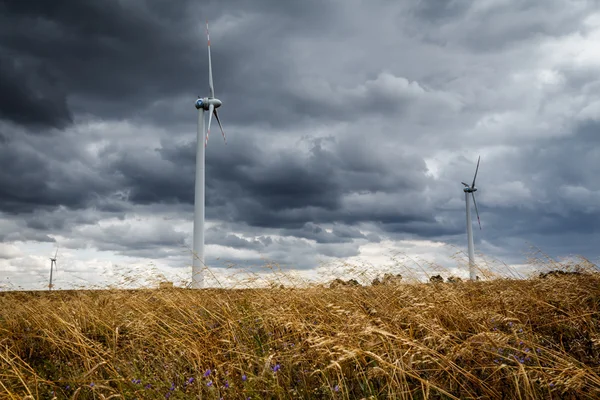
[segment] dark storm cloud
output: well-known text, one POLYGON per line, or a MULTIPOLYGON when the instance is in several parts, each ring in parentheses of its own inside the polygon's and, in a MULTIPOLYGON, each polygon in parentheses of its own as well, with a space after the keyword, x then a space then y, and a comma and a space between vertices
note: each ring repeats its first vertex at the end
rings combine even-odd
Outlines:
MULTIPOLYGON (((241 111, 229 117, 232 122, 240 117, 247 122, 267 111, 269 106, 284 113, 277 90, 288 77, 285 55, 286 37, 279 34, 285 29, 286 35, 301 31, 328 30, 327 17, 333 7, 319 3, 285 4, 269 0, 253 3, 251 7, 245 2, 233 1, 218 7, 211 2, 179 1, 176 6, 164 1, 131 2, 79 0, 69 0, 51 4, 44 1, 30 1, 26 3, 7 1, 0 2, 0 87, 3 91, 0 113, 6 118, 22 124, 38 123, 59 127, 70 121, 72 112, 87 113, 107 117, 130 117, 141 113, 155 102, 174 96, 189 95, 191 111, 196 94, 205 95, 208 85, 205 79, 207 68, 204 18, 215 20, 223 16, 241 20, 240 29, 230 29, 212 50, 217 94, 231 100, 231 108, 241 111), (244 26, 244 20, 250 20, 253 24, 244 26)), ((167 113, 163 118, 171 119, 167 113)))
MULTIPOLYGON (((331 150, 325 148, 317 141, 307 152, 301 149, 290 150, 282 149, 267 153, 248 139, 231 145, 217 156, 207 155, 207 217, 247 223, 252 226, 300 229, 297 234, 303 237, 308 234, 306 222, 323 223, 339 222, 349 224, 372 220, 386 224, 433 219, 425 210, 424 204, 404 207, 399 203, 377 205, 377 198, 363 200, 372 202, 372 208, 361 204, 362 196, 402 192, 408 201, 407 193, 424 189, 428 179, 425 175, 426 170, 423 160, 417 156, 400 153, 386 153, 376 149, 379 154, 375 156, 358 141, 342 140, 333 144, 331 150), (348 196, 356 196, 356 200, 348 200, 348 196)), ((169 146, 160 151, 154 157, 155 161, 148 160, 146 166, 140 166, 140 170, 161 169, 159 173, 149 175, 144 179, 134 179, 130 181, 132 193, 146 192, 145 185, 152 189, 153 193, 167 193, 182 202, 193 202, 193 196, 189 189, 180 191, 174 188, 190 188, 192 176, 181 176, 177 171, 193 169, 193 146, 169 146), (169 161, 169 165, 161 168, 160 164, 169 161), (179 169, 171 168, 176 164, 179 169)), ((338 228, 332 235, 338 241, 346 235, 361 237, 349 228, 338 228)))
POLYGON ((33 128, 47 127, 62 128, 73 119, 67 105, 64 91, 52 72, 42 63, 38 60, 33 59, 19 58, 8 52, 3 52, 0 46, 0 100, 0 118, 6 119, 29 126, 33 128))
MULTIPOLYGON (((175 72, 173 65, 179 64, 188 65, 185 61, 185 37, 175 40, 182 30, 168 31, 178 21, 185 24, 184 14, 186 6, 157 8, 155 3, 148 3, 149 8, 138 2, 125 4, 113 1, 103 2, 85 0, 48 3, 43 1, 19 2, 5 1, 0 5, 3 17, 0 32, 2 42, 1 52, 10 54, 15 63, 21 64, 27 61, 35 66, 43 65, 44 69, 20 68, 21 75, 26 74, 28 79, 17 80, 17 89, 27 92, 38 91, 28 81, 36 82, 50 75, 62 90, 53 94, 55 98, 38 100, 35 107, 22 107, 12 112, 17 122, 23 122, 28 118, 35 119, 37 113, 50 114, 55 106, 54 102, 65 104, 68 100, 104 101, 103 106, 116 113, 122 105, 131 100, 147 102, 155 90, 168 90, 175 72), (161 77, 159 87, 142 83, 149 82, 152 75, 161 77)), ((71 107, 81 111, 80 107, 71 101, 71 107)), ((12 107, 19 107, 19 102, 12 107)))
POLYGON ((85 208, 92 205, 98 195, 108 196, 116 183, 110 180, 110 176, 98 175, 94 168, 93 161, 77 151, 77 145, 71 146, 66 137, 42 137, 29 139, 21 137, 9 140, 0 147, 0 211, 11 213, 25 213, 33 211, 39 208, 52 209, 62 205, 69 208, 85 208), (63 157, 66 151, 68 158, 63 157))

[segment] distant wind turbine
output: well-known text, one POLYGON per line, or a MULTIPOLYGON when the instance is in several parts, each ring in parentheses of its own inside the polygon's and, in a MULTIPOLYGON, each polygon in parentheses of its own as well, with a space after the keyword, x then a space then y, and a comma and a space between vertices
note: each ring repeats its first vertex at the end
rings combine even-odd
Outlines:
POLYGON ((226 138, 218 115, 217 110, 222 104, 220 100, 214 97, 214 91, 208 23, 206 21, 206 29, 208 45, 209 79, 209 97, 199 98, 195 101, 195 106, 198 110, 197 146, 196 161, 195 198, 193 244, 192 283, 191 287, 197 289, 203 287, 204 281, 203 271, 204 265, 204 230, 205 208, 205 148, 208 142, 213 113, 217 121, 226 144, 226 138), (207 129, 205 133, 205 111, 208 111, 209 116, 207 129))
POLYGON ((57 258, 58 248, 56 250, 55 256, 52 258, 50 258, 51 262, 50 269, 50 273, 49 284, 48 286, 49 290, 52 290, 53 286, 52 282, 53 276, 53 270, 57 270, 57 267, 56 262, 57 258))
POLYGON ((470 206, 470 199, 469 194, 471 194, 475 208, 480 229, 481 227, 480 220, 474 193, 478 190, 475 186, 475 181, 477 176, 480 160, 480 156, 479 156, 477 165, 473 181, 471 186, 464 182, 460 182, 464 185, 463 191, 465 192, 466 208, 466 218, 467 228, 468 244, 469 266, 469 270, 470 280, 476 280, 475 264, 474 257, 474 248, 473 239, 472 224, 470 206))

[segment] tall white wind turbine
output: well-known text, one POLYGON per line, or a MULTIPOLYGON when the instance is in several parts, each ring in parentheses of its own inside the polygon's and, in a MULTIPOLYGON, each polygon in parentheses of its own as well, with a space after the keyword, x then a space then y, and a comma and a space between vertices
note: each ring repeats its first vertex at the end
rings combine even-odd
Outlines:
POLYGON ((57 268, 56 261, 57 259, 58 247, 55 254, 56 255, 52 258, 49 259, 51 260, 50 271, 49 284, 48 286, 49 290, 52 290, 53 286, 52 282, 53 276, 53 270, 56 270, 57 268))
POLYGON ((203 287, 204 281, 203 271, 204 267, 204 231, 205 209, 205 149, 207 145, 209 137, 212 118, 214 113, 226 144, 226 138, 218 115, 217 110, 222 104, 220 100, 214 97, 214 91, 208 23, 206 21, 206 29, 208 45, 209 79, 209 97, 198 98, 195 103, 198 113, 197 143, 196 164, 195 193, 194 223, 193 240, 192 288, 198 289, 203 287), (205 110, 209 115, 207 128, 205 132, 205 110))
POLYGON ((460 182, 465 186, 463 190, 465 194, 466 208, 466 218, 468 242, 469 271, 470 280, 476 280, 476 276, 474 256, 474 250, 472 226, 471 214, 470 205, 470 199, 469 195, 473 196, 472 197, 475 208, 480 229, 481 229, 481 225, 474 193, 478 190, 475 186, 475 182, 477 175, 479 166, 480 158, 479 156, 473 181, 471 186, 464 182, 460 182))

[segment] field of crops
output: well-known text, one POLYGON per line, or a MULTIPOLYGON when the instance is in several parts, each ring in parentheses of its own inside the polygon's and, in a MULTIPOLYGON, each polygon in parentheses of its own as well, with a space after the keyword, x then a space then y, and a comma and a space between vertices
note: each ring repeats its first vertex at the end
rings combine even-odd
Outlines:
POLYGON ((91 398, 249 399, 289 398, 378 399, 559 398, 600 399, 600 273, 581 273, 530 279, 448 283, 399 283, 359 286, 223 290, 219 289, 194 290, 182 289, 107 290, 0 293, 0 397, 16 399, 91 398))

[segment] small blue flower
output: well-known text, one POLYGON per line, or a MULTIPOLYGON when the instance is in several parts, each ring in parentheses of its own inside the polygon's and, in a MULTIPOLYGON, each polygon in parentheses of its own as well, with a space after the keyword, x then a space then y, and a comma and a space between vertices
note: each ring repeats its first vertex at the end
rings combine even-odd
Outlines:
POLYGON ((207 369, 205 373, 204 372, 204 377, 208 377, 211 373, 211 369, 209 369, 211 368, 207 369))
POLYGON ((191 377, 187 380, 187 384, 190 385, 194 382, 195 379, 192 377, 191 377))
POLYGON ((335 385, 333 389, 335 392, 338 392, 340 388, 339 389, 339 385, 335 385))
POLYGON ((149 383, 145 385, 145 389, 149 389, 153 386, 149 383))
POLYGON ((244 383, 247 379, 247 377, 244 373, 241 378, 243 382, 244 380, 244 383))
POLYGON ((230 386, 228 382, 229 381, 225 381, 225 385, 224 383, 225 388, 229 388, 230 386))
POLYGON ((96 385, 93 383, 94 382, 90 383, 90 387, 94 387, 96 385))
POLYGON ((272 368, 273 372, 278 372, 276 371, 280 370, 281 367, 279 363, 277 364, 273 367, 272 368))
POLYGON ((209 381, 205 384, 209 387, 213 385, 212 379, 211 381, 209 381))
POLYGON ((176 390, 175 389, 175 385, 173 381, 169 390, 172 391, 176 390))

